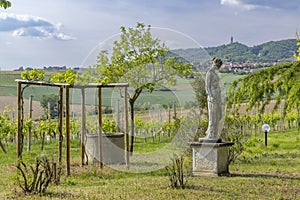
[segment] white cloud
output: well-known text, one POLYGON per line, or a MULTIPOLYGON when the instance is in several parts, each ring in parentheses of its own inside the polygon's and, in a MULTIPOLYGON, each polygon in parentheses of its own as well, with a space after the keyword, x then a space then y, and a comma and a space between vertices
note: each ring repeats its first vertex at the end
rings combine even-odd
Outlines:
POLYGON ((290 0, 286 1, 282 0, 221 0, 221 5, 225 5, 233 7, 240 9, 252 10, 255 9, 271 9, 280 10, 299 11, 300 6, 299 1, 300 0, 290 0))
POLYGON ((74 37, 67 35, 62 32, 61 31, 62 24, 59 23, 55 24, 47 20, 40 17, 28 15, 20 15, 9 13, 0 13, 0 32, 12 32, 13 36, 27 36, 41 38, 46 38, 62 40, 71 40, 75 39, 74 37))
POLYGON ((224 5, 239 6, 241 4, 240 1, 236 0, 221 0, 221 4, 224 5))
POLYGON ((238 8, 248 10, 252 10, 258 8, 269 8, 268 6, 264 6, 250 3, 242 0, 221 0, 221 5, 225 5, 238 8))

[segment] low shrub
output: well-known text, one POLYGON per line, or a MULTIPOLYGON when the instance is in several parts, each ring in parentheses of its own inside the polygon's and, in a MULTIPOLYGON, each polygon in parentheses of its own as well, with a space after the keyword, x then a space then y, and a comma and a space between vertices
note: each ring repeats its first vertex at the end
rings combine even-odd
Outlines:
POLYGON ((36 157, 36 161, 35 165, 30 165, 28 168, 27 166, 24 162, 20 162, 17 166, 18 173, 17 176, 17 181, 18 185, 22 190, 25 194, 39 194, 41 195, 46 192, 47 189, 50 183, 53 182, 57 184, 59 181, 59 172, 57 177, 57 172, 56 165, 53 163, 51 164, 46 156, 36 157))

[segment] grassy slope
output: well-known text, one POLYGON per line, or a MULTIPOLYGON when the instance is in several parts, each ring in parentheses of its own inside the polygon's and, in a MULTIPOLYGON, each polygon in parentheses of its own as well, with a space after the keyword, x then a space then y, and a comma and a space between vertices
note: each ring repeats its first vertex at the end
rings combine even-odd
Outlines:
POLYGON ((0 96, 5 96, 16 95, 17 93, 17 88, 16 90, 17 83, 16 85, 15 79, 19 78, 20 77, 19 74, 11 72, 8 72, 0 71, 0 96))
MULTIPOLYGON (((0 197, 13 197, 21 199, 76 199, 181 199, 295 199, 299 198, 300 192, 300 134, 295 130, 283 132, 269 133, 268 147, 264 147, 263 134, 251 138, 247 143, 245 152, 241 155, 236 163, 230 165, 231 176, 211 178, 207 177, 192 177, 190 176, 186 178, 188 188, 175 190, 168 187, 169 182, 164 170, 154 172, 146 174, 134 174, 122 172, 117 172, 107 168, 101 170, 96 166, 91 165, 83 168, 79 166, 79 141, 72 141, 72 172, 71 176, 67 178, 63 176, 60 186, 51 186, 49 189, 48 198, 43 198, 36 196, 24 196, 18 192, 12 192, 18 187, 12 186, 12 182, 14 174, 14 169, 11 165, 15 162, 15 146, 9 145, 9 154, 5 155, 0 151, 0 164, 1 168, 0 173, 1 177, 0 182, 0 197)), ((160 145, 156 142, 146 145, 140 142, 135 150, 143 151, 150 147, 155 149, 160 145)), ((56 144, 48 144, 46 147, 46 153, 55 155, 56 148, 56 144)), ((25 159, 34 159, 37 153, 33 153, 29 154, 24 152, 25 159)), ((34 152, 40 152, 40 143, 34 146, 34 152)), ((188 164, 190 170, 191 163, 188 164)))
MULTIPOLYGON (((17 94, 17 84, 15 81, 16 79, 20 79, 20 73, 22 72, 12 71, 0 71, 0 96, 12 96, 10 95, 16 96, 17 94)), ((25 88, 24 94, 25 98, 28 98, 28 96, 33 95, 34 95, 36 99, 39 99, 40 98, 42 94, 54 93, 58 93, 58 90, 53 88, 47 87, 40 87, 32 86, 26 89, 25 88)), ((46 79, 49 77, 50 73, 46 73, 46 79)))

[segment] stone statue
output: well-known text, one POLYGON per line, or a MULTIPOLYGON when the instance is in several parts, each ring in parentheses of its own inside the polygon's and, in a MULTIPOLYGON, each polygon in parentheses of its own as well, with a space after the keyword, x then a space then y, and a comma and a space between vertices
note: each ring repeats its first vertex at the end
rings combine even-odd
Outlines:
POLYGON ((209 69, 206 75, 206 90, 208 97, 207 96, 208 106, 209 122, 207 131, 206 132, 206 140, 211 140, 215 142, 221 142, 221 140, 218 135, 219 131, 219 125, 222 118, 222 104, 220 82, 219 76, 218 76, 216 71, 219 70, 223 63, 222 63, 221 59, 215 58, 215 56, 212 60, 213 62, 212 66, 209 69))
POLYGON ((207 72, 205 81, 206 85, 207 98, 208 106, 209 122, 208 127, 205 138, 199 138, 198 142, 190 142, 193 152, 193 175, 198 176, 205 176, 209 175, 214 176, 218 176, 229 173, 229 148, 235 143, 229 142, 223 142, 219 137, 219 133, 221 129, 222 119, 222 103, 220 81, 217 71, 221 68, 222 64, 221 60, 216 58, 212 58, 213 63, 207 72))

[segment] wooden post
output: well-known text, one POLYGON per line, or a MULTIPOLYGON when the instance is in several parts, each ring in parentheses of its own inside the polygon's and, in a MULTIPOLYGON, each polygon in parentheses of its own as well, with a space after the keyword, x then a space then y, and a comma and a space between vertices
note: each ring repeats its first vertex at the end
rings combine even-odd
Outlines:
MULTIPOLYGON (((31 149, 32 132, 32 129, 33 128, 29 127, 28 134, 27 147, 27 151, 30 151, 31 149)), ((29 100, 29 119, 32 119, 32 110, 33 112, 32 105, 33 95, 30 95, 29 100)))
POLYGON ((47 118, 49 122, 51 118, 51 106, 49 101, 47 107, 48 105, 48 111, 47 116, 48 114, 47 118))
POLYGON ((162 116, 162 112, 160 106, 158 107, 159 109, 159 117, 158 115, 160 122, 164 121, 161 119, 163 119, 162 116))
POLYGON ((285 129, 284 114, 284 106, 282 105, 282 101, 280 104, 280 131, 284 131, 285 129))
POLYGON ((176 103, 176 102, 174 102, 173 106, 174 104, 174 117, 176 120, 177 116, 176 103))
POLYGON ((296 107, 297 113, 297 129, 299 133, 300 127, 300 110, 298 106, 296 107))
POLYGON ((121 123, 120 122, 120 101, 121 100, 117 99, 116 110, 116 118, 117 132, 120 132, 121 123))
POLYGON ((81 158, 82 166, 84 166, 85 147, 85 139, 86 131, 85 133, 86 129, 86 119, 85 102, 85 90, 83 87, 81 90, 82 95, 81 93, 81 110, 82 114, 81 119, 81 158))
POLYGON ((171 108, 172 107, 168 106, 168 121, 170 124, 171 120, 171 108))
POLYGON ((22 158, 22 144, 20 143, 24 142, 22 140, 22 128, 23 124, 22 119, 22 90, 22 85, 19 81, 18 83, 18 125, 17 142, 17 156, 18 164, 22 158))
POLYGON ((98 142, 99 146, 98 144, 99 150, 98 148, 99 152, 99 163, 101 170, 103 167, 103 161, 102 138, 102 89, 100 86, 98 89, 98 142))
POLYGON ((256 106, 253 111, 254 111, 255 122, 254 125, 254 133, 256 139, 257 131, 257 123, 256 125, 257 119, 257 115, 256 108, 257 110, 256 106))
POLYGON ((134 141, 135 135, 134 130, 135 132, 134 125, 134 101, 130 101, 130 113, 131 117, 130 115, 131 129, 130 144, 130 148, 129 146, 130 150, 129 149, 130 153, 131 157, 133 154, 134 141))
MULTIPOLYGON (((168 106, 168 121, 170 125, 171 122, 171 106, 168 106)), ((169 128, 168 131, 168 135, 170 138, 171 134, 169 128)))
POLYGON ((59 108, 58 106, 59 112, 59 122, 58 126, 59 134, 59 142, 58 146, 59 144, 58 151, 58 157, 59 167, 61 167, 62 161, 62 150, 63 134, 62 135, 63 127, 63 87, 60 87, 59 96, 59 108))
POLYGON ((70 104, 69 97, 69 86, 66 86, 66 158, 67 172, 67 176, 71 175, 70 174, 70 107, 69 102, 70 104))
POLYGON ((124 102, 125 121, 125 132, 126 148, 126 166, 129 170, 129 159, 130 155, 129 142, 129 136, 128 119, 128 89, 129 88, 125 87, 124 102))

